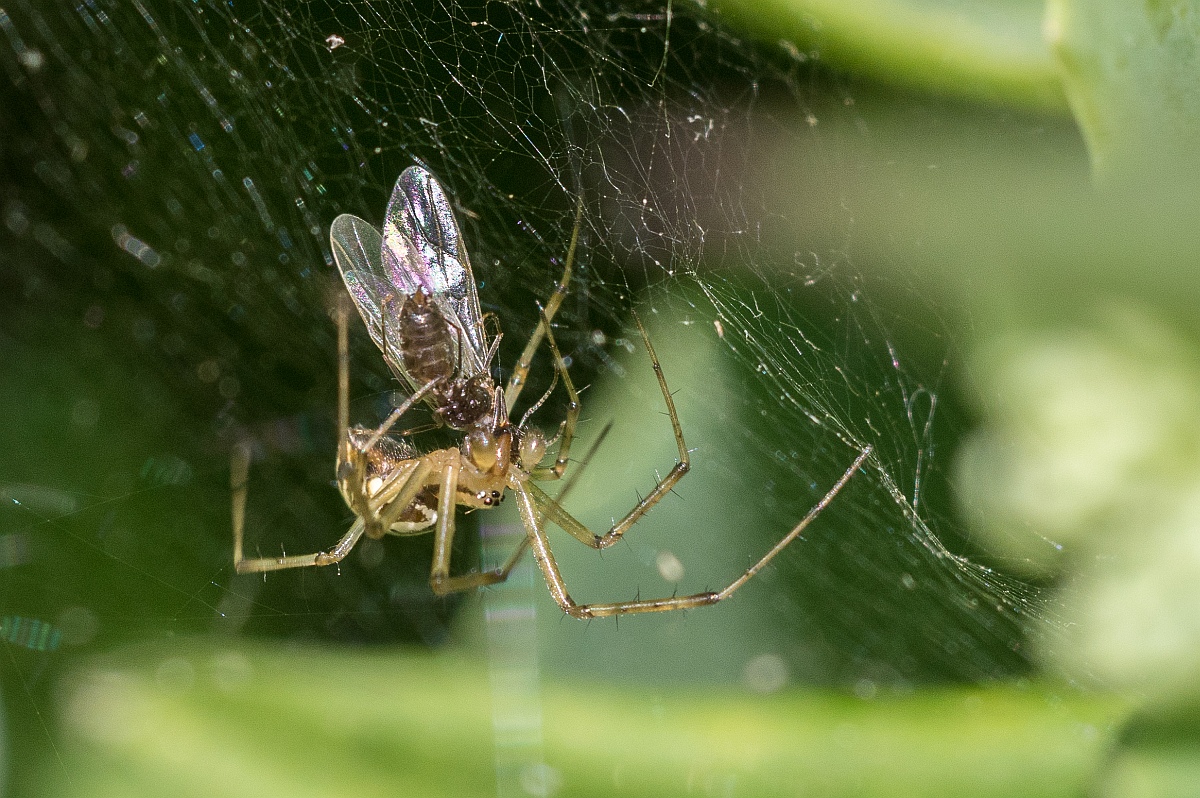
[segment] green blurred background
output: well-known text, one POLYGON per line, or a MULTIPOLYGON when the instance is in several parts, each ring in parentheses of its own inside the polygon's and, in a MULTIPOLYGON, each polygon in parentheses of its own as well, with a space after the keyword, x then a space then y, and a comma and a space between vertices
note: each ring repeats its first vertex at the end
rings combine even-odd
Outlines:
MULTIPOLYGON (((735 2, 646 6, 451 4, 91 2, 68 8, 21 2, 0 8, 0 407, 0 542, 4 790, 17 795, 1200 795, 1199 449, 1196 295, 1200 8, 1189 2, 735 2), (347 211, 379 223, 394 176, 418 159, 454 194, 485 306, 505 330, 499 363, 512 364, 553 284, 581 195, 585 209, 578 272, 555 332, 585 393, 579 454, 612 425, 566 504, 582 521, 602 530, 674 463, 674 443, 629 311, 644 317, 677 403, 696 466, 676 492, 603 557, 559 534, 554 549, 577 599, 599 601, 721 588, 784 534, 870 444, 874 454, 806 534, 729 602, 694 612, 586 624, 563 618, 528 564, 503 587, 443 601, 429 592, 427 538, 365 542, 341 567, 236 577, 231 570, 228 454, 237 440, 253 444, 248 537, 252 550, 314 551, 332 544, 351 520, 333 486, 336 345, 329 310, 340 290, 326 244, 329 221, 347 211)), ((509 506, 459 518, 457 568, 500 561, 522 532, 509 506)), ((360 326, 352 330, 352 415, 365 424, 387 415, 395 385, 360 326)), ((559 393, 537 415, 550 430, 564 412, 559 393)), ((550 385, 543 361, 531 394, 550 385)))

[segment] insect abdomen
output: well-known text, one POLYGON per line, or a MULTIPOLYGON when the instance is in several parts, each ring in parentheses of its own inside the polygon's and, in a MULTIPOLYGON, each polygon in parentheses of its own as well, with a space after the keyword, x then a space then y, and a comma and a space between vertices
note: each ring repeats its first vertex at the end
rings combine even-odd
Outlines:
POLYGON ((406 371, 417 385, 423 385, 436 380, 444 380, 453 377, 455 372, 454 354, 455 350, 450 328, 444 316, 423 292, 418 292, 407 299, 401 309, 399 323, 400 346, 406 371))

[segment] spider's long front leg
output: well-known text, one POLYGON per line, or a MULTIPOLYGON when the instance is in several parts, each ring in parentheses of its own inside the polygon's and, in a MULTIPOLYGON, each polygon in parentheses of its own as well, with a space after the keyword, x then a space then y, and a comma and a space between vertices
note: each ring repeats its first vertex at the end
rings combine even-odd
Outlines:
POLYGON ((770 550, 740 576, 719 592, 706 592, 683 596, 598 604, 577 604, 570 596, 550 548, 549 542, 541 523, 541 515, 552 516, 551 509, 557 508, 556 515, 570 517, 550 498, 542 500, 527 489, 531 485, 521 485, 518 489, 518 506, 530 539, 535 558, 542 570, 550 593, 563 611, 575 618, 587 619, 619 615, 658 612, 687 609, 715 604, 729 597, 763 568, 803 532, 806 527, 829 505, 871 454, 872 448, 868 446, 863 448, 853 463, 817 504, 770 550))
POLYGON ((504 396, 506 408, 510 415, 525 385, 534 355, 554 316, 561 305, 567 292, 571 276, 582 218, 583 208, 583 198, 581 194, 577 204, 576 220, 567 254, 563 273, 544 309, 543 316, 527 344, 508 382, 504 396))

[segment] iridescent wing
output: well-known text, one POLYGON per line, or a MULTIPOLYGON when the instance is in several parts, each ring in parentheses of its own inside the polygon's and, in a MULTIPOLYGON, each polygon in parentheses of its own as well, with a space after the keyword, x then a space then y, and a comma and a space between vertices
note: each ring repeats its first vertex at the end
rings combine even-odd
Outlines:
POLYGON ((421 166, 410 166, 398 177, 387 208, 383 231, 382 264, 384 273, 396 289, 411 295, 420 286, 431 296, 447 320, 460 331, 465 344, 458 353, 460 375, 469 378, 486 369, 486 358, 489 347, 480 309, 477 290, 466 250, 448 198, 436 178, 421 166))
MULTIPOLYGON (((347 214, 337 216, 331 226, 330 237, 332 251, 345 285, 355 304, 374 343, 378 346, 392 370, 413 392, 420 387, 404 368, 402 354, 399 349, 398 312, 405 298, 416 290, 415 285, 394 285, 384 270, 382 257, 383 241, 379 231, 363 219, 347 214)), ((393 252, 392 257, 415 257, 401 252, 393 252)))

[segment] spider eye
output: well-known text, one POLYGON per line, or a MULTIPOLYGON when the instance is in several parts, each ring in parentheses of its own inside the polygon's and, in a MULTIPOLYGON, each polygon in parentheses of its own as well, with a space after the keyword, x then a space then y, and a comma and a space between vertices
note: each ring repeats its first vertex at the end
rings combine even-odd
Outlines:
POLYGON ((519 453, 519 458, 522 466, 526 468, 535 467, 545 455, 547 444, 545 439, 541 432, 536 430, 527 430, 522 438, 519 453))

